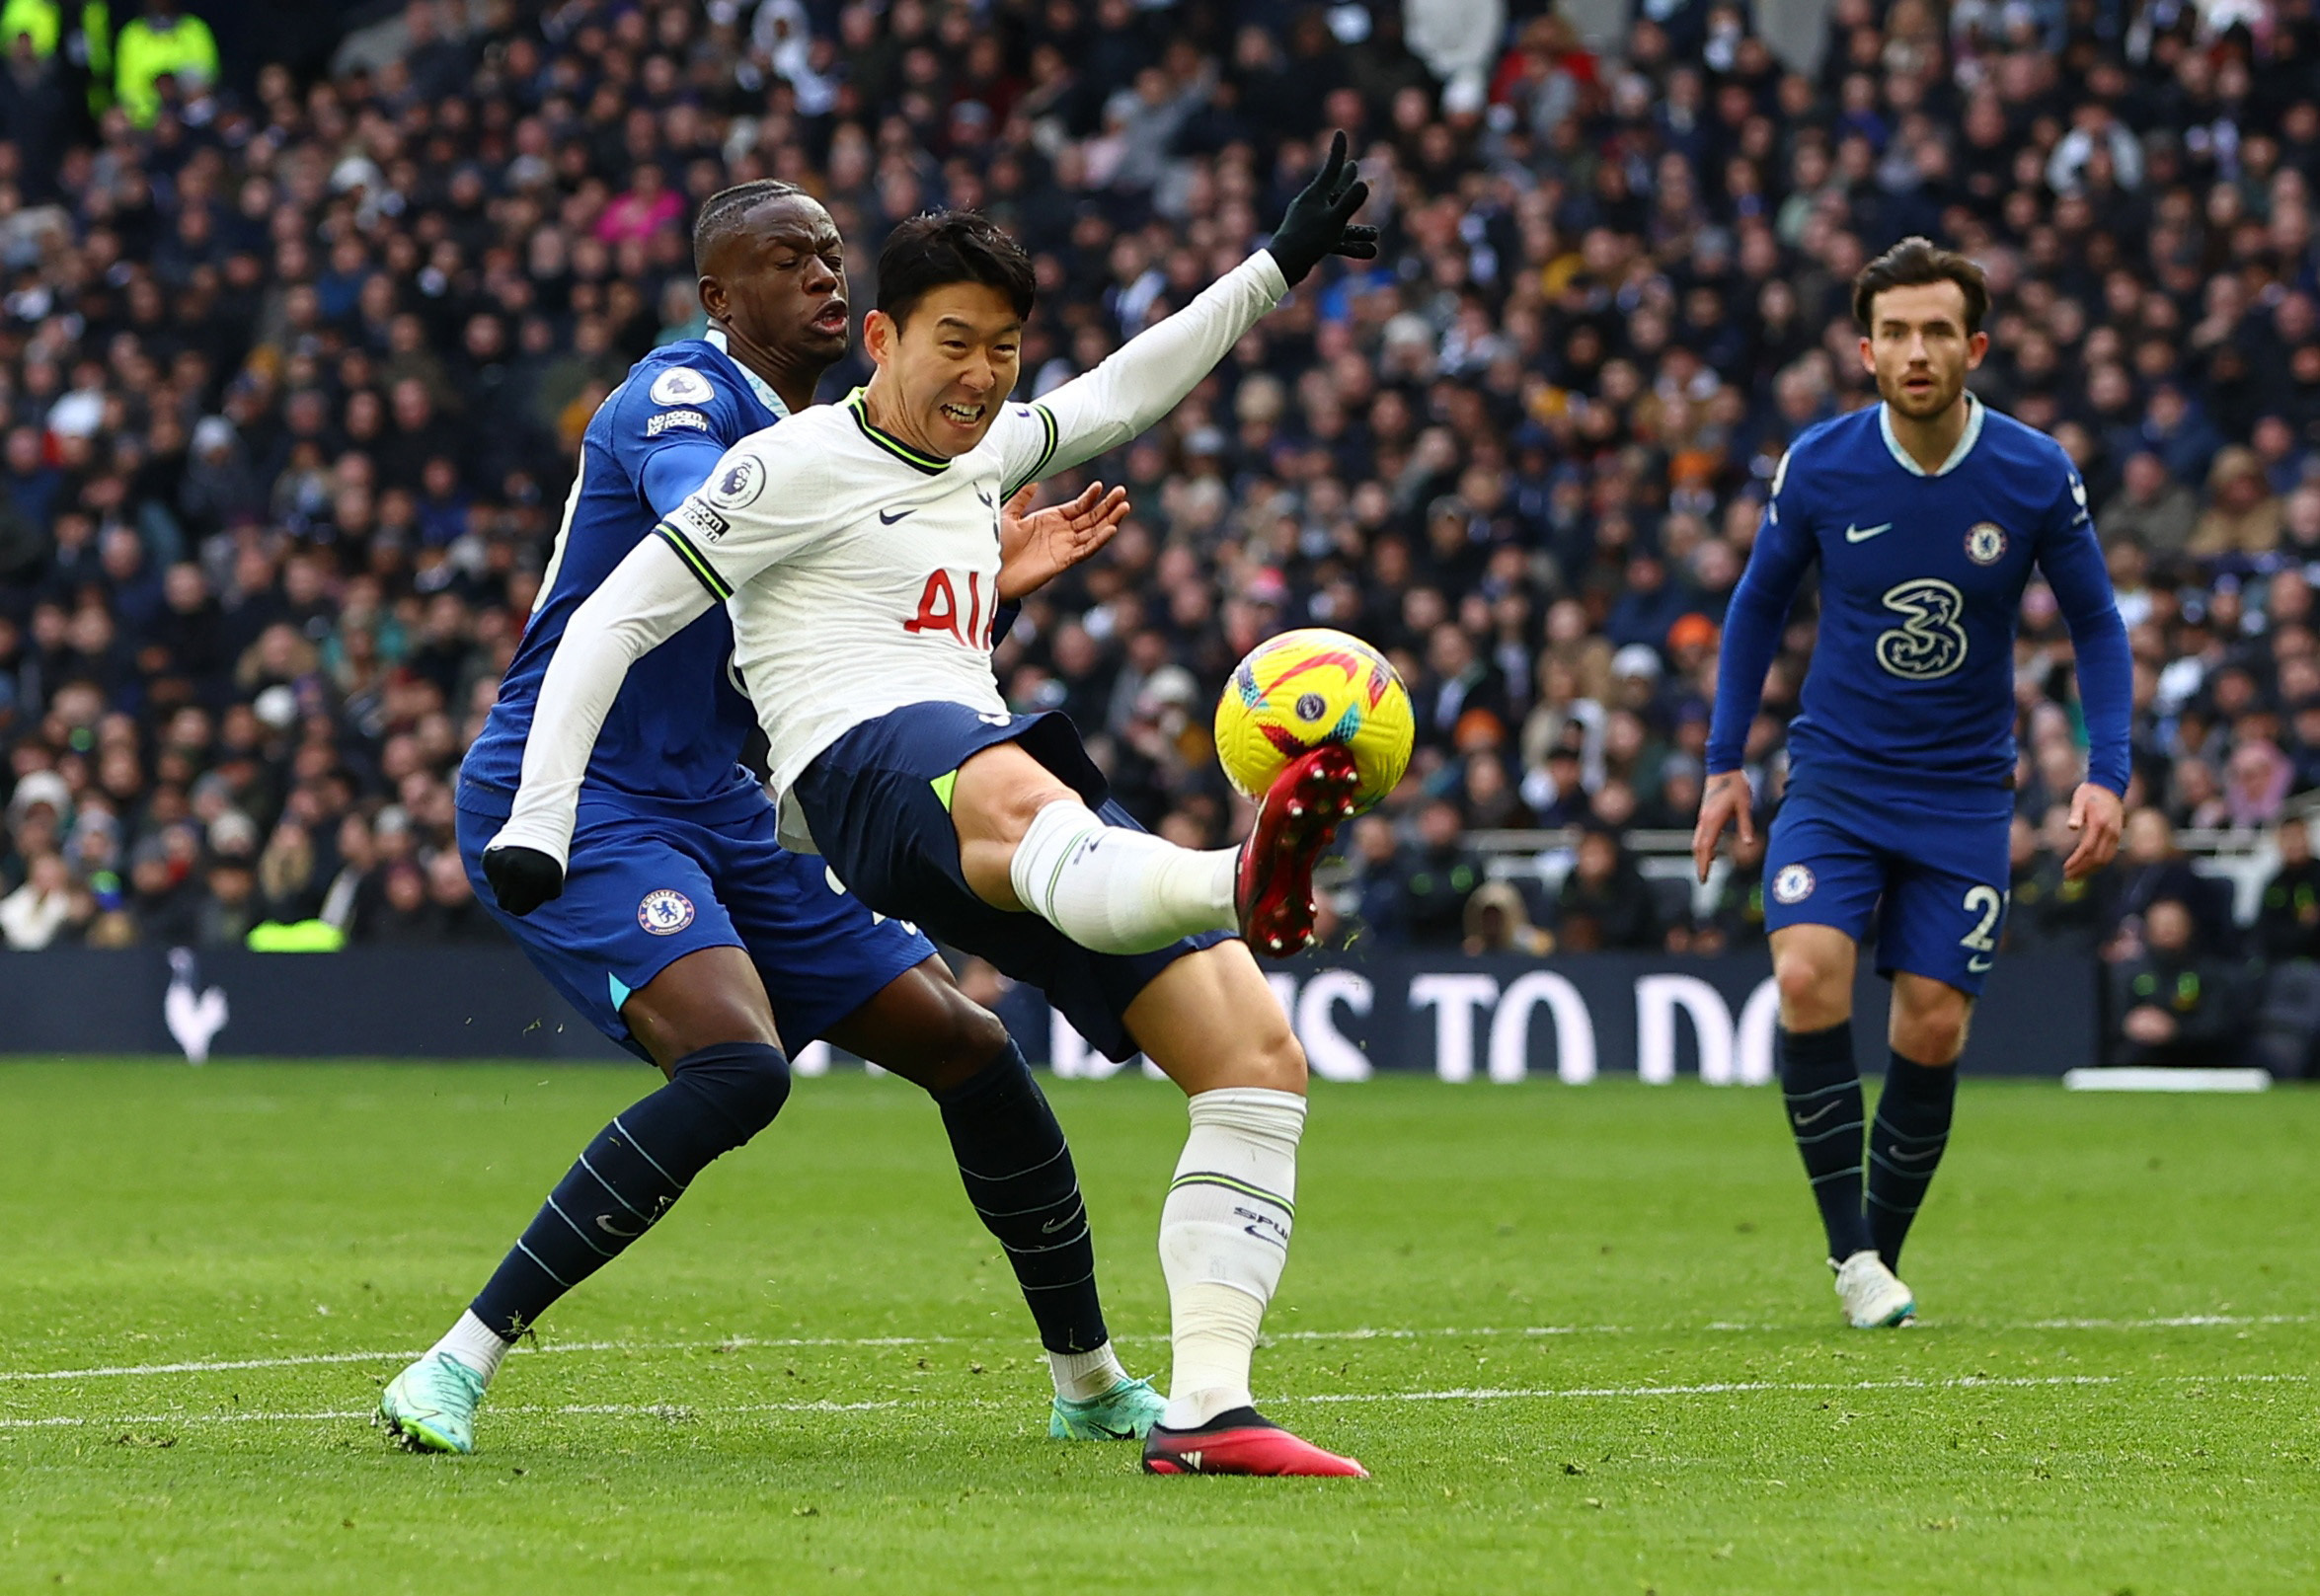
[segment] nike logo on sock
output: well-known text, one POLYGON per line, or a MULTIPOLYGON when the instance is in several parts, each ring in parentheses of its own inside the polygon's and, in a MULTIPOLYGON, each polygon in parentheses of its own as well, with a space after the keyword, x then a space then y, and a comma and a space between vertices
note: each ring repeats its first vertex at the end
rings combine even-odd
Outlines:
POLYGON ((1072 1215, 1066 1216, 1046 1223, 1042 1226, 1042 1234, 1051 1234, 1070 1224, 1076 1216, 1072 1215))
POLYGON ((644 1226, 633 1232, 622 1230, 613 1225, 607 1215, 600 1214, 595 1217, 595 1224, 608 1235, 623 1241, 632 1240, 642 1235, 644 1226))
POLYGON ((1807 1128, 1840 1105, 1837 1102, 1832 1102, 1810 1114, 1792 1113, 1791 1117, 1795 1126, 1800 1129, 1807 1128))

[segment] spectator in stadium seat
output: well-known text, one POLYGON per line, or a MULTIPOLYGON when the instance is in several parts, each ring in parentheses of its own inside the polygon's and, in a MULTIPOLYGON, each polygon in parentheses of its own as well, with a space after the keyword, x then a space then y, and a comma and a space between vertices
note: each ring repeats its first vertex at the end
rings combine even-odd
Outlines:
POLYGON ((2200 517, 2199 499, 2192 490, 2171 478, 2163 458, 2148 450, 2132 454, 2125 463, 2121 490, 2101 507, 2097 526, 2106 543, 2130 542, 2156 558, 2180 553, 2189 542, 2200 517))
POLYGON ((0 900, 0 935, 12 950, 39 950, 61 941, 71 941, 76 923, 84 923, 94 912, 94 904, 75 888, 70 870, 62 856, 45 851, 32 859, 25 883, 0 900))
POLYGON ((1482 866, 1463 838, 1457 805, 1445 798, 1435 798, 1425 804, 1418 814, 1416 845, 1402 851, 1399 870, 1400 916, 1411 946, 1423 949, 1457 948, 1464 935, 1464 903, 1484 877, 1482 866))
POLYGON ((1373 812, 1354 821, 1346 831, 1353 876, 1353 920, 1376 945, 1391 949, 1407 946, 1408 938, 1402 912, 1402 880, 1398 863, 1399 845, 1392 822, 1385 814, 1373 812))
POLYGON ((2207 480, 2208 508, 2201 515, 2184 550, 2191 555, 2207 558, 2235 555, 2254 556, 2271 552, 2280 543, 2281 505, 2266 480, 2260 460, 2251 448, 2235 445, 2221 449, 2215 456, 2207 480))
POLYGON ((213 854, 203 873, 203 896, 195 918, 194 943, 198 948, 238 948, 245 944, 250 932, 265 916, 258 890, 256 862, 245 847, 213 854))
POLYGON ((1569 951, 1643 951, 1661 949, 1664 938, 1651 893, 1616 830, 1599 824, 1586 826, 1579 841, 1576 859, 1558 893, 1556 931, 1559 942, 1569 951))
POLYGON ((2243 1031, 2243 990, 2236 968, 2201 950, 2193 909, 2184 900, 2166 895, 2152 900, 2144 914, 2143 950, 2112 968, 2112 1013, 2117 1014, 2114 1062, 2125 1065, 2211 1067, 2236 1063, 2235 1046, 2243 1031))
POLYGON ((1427 671, 1414 696, 1420 717, 1420 740, 1448 752, 1453 745, 1460 721, 1470 713, 1484 711, 1504 726, 1510 718, 1507 689, 1494 663, 1477 649, 1475 641, 1461 626, 1446 620, 1433 628, 1428 639, 1427 671))
POLYGON ((2223 804, 2229 827, 2240 830, 2266 828, 2279 820, 2293 778, 2292 764, 2274 742, 2261 736, 2247 738, 2236 743, 2227 763, 2224 780, 2223 804))
POLYGON ((2320 862, 2314 858, 2308 821, 2298 817, 2281 824, 2275 835, 2281 866, 2264 885, 2253 930, 2254 951, 2269 964, 2320 959, 2320 862))
POLYGON ((1555 951, 1555 940, 1551 933, 1532 924, 1520 890, 1512 882, 1494 880, 1482 882, 1468 898, 1464 910, 1465 935, 1461 947, 1468 955, 1514 953, 1542 957, 1555 951))

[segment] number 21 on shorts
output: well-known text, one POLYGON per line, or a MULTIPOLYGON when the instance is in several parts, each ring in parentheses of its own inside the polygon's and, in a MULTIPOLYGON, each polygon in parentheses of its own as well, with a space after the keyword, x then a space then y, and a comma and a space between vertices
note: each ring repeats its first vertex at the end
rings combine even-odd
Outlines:
POLYGON ((1994 932, 2005 910, 2010 893, 2003 893, 1988 885, 1974 885, 1965 895, 1963 905, 1966 912, 1979 917, 1975 924, 1961 940, 1961 946, 1970 950, 1969 971, 1979 974, 1991 968, 1996 949, 1994 932))

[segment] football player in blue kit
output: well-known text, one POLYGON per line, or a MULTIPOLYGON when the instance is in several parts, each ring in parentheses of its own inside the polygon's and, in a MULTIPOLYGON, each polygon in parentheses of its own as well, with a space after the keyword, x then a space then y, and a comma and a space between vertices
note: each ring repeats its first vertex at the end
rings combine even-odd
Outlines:
POLYGON ((1789 736, 1789 786, 1767 838, 1766 915, 1779 993, 1778 1056, 1786 1107, 1826 1230, 1829 1260, 1849 1324, 1862 1329, 1907 1324, 1916 1299, 1895 1273, 1902 1244, 1946 1144, 1969 1016, 1994 958, 2006 912, 2017 707, 2012 658, 2021 598, 2035 569, 2051 588, 2072 639, 2089 746, 2088 774, 2071 798, 2069 878, 2081 878, 2114 857, 2129 774, 2130 664, 2127 645, 2078 471, 2056 442, 1983 406, 1964 385, 1986 351, 1988 293, 1978 266, 1914 237, 1868 265, 1853 286, 1861 355, 1883 402, 1805 430, 1777 467, 1755 546, 1727 617, 1694 855, 1703 881, 1727 824, 1752 836, 1751 796, 1742 753, 1790 604, 1809 566, 1819 566, 1818 635, 1789 736), (1863 1100, 1849 1032, 1857 951, 1874 932, 1878 972, 1892 979, 1891 1055, 1864 1165, 1863 1100))
MULTIPOLYGON (((561 901, 526 918, 497 916, 554 986, 606 1035, 666 1072, 668 1084, 623 1112, 591 1143, 450 1333, 387 1387, 381 1416, 414 1449, 470 1452, 476 1409, 507 1347, 548 1306, 655 1224, 701 1168, 770 1124, 790 1090, 783 1041, 824 1037, 916 1083, 936 1097, 972 1205, 1005 1249, 1040 1330, 1057 1386, 1049 1433, 1075 1439, 1140 1437, 1163 1408, 1151 1387, 1121 1370, 1108 1341, 1076 1174, 1059 1126, 1003 1025, 959 991, 925 937, 840 891, 821 861, 779 848, 771 802, 740 760, 757 721, 733 662, 733 628, 722 608, 704 616, 640 665, 613 709, 586 772, 574 872, 561 901)), ((460 848, 484 903, 493 906, 479 857, 509 811, 540 683, 573 612, 663 515, 706 480, 727 446, 810 405, 817 380, 850 346, 842 243, 824 207, 786 184, 757 182, 713 195, 696 221, 694 247, 709 334, 653 350, 594 415, 535 608, 486 726, 464 760, 457 797, 460 848)), ((1000 597, 1014 599, 1102 546, 1124 512, 1124 494, 1094 488, 1072 505, 1009 518, 1000 597)))

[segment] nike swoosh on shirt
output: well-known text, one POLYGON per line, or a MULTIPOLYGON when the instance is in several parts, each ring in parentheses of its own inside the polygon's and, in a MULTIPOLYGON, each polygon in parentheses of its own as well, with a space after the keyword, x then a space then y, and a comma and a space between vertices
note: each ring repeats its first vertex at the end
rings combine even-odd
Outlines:
POLYGON ((879 512, 879 518, 883 524, 892 525, 915 511, 912 509, 904 509, 890 514, 883 510, 879 512))
POLYGON ((1969 957, 1968 970, 1973 973, 1982 973, 1988 971, 1993 965, 1993 959, 1984 955, 1974 955, 1969 957))
POLYGON ((1895 523, 1887 522, 1868 528, 1857 528, 1849 523, 1845 531, 1845 538, 1848 543, 1856 543, 1868 540, 1892 528, 1895 523))

